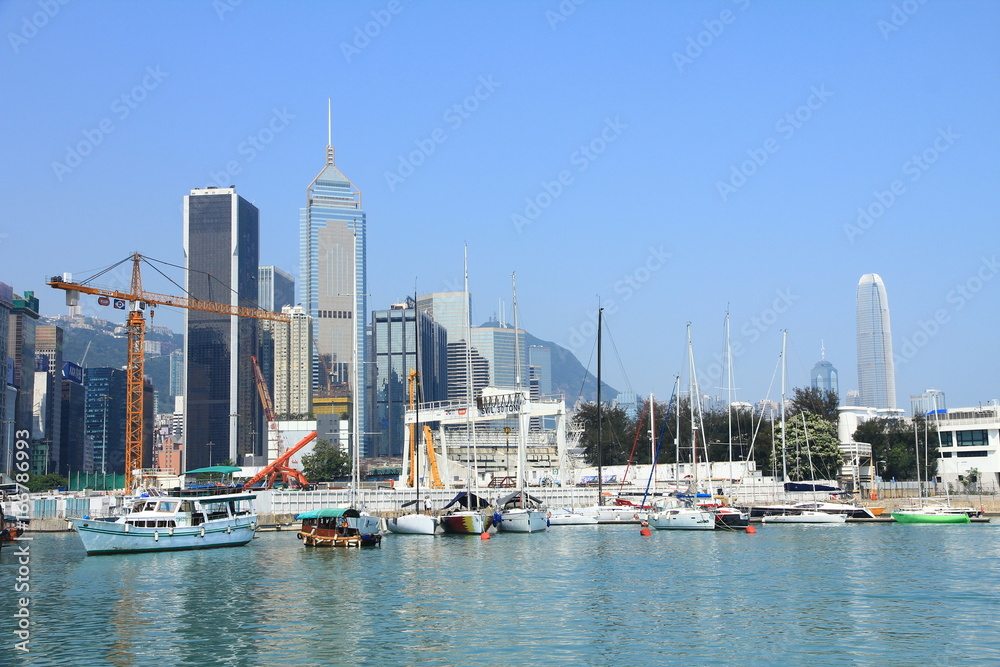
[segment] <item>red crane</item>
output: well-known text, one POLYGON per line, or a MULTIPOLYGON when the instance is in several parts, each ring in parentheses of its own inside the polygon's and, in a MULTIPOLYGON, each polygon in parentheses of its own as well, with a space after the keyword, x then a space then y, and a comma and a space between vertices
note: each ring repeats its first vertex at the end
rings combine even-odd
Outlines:
POLYGON ((300 487, 304 489, 309 487, 309 483, 303 473, 287 465, 293 455, 317 437, 317 431, 312 431, 295 445, 277 458, 271 463, 265 467, 243 485, 243 489, 248 489, 267 477, 266 483, 260 488, 271 489, 279 475, 287 487, 293 481, 300 487))

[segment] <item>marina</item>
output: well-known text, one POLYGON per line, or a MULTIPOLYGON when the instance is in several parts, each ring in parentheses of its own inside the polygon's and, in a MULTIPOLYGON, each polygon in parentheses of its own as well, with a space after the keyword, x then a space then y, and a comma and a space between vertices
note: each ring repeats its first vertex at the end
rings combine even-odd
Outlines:
MULTIPOLYGON (((23 665, 162 664, 301 664, 305 655, 312 664, 385 664, 388 645, 395 664, 423 665, 600 664, 613 665, 718 664, 990 664, 1000 659, 994 631, 995 591, 990 585, 1000 551, 996 526, 985 524, 922 529, 863 524, 835 530, 813 526, 762 527, 756 535, 729 532, 657 531, 643 538, 636 525, 607 525, 502 535, 486 540, 454 534, 419 540, 389 534, 376 549, 305 549, 292 531, 259 533, 245 548, 88 558, 74 533, 36 534, 32 543, 32 650, 23 665), (87 651, 79 651, 79 636, 88 636, 87 651)), ((18 563, 5 552, 0 559, 0 577, 12 582, 18 563)), ((2 608, 14 607, 12 586, 0 587, 2 608)))

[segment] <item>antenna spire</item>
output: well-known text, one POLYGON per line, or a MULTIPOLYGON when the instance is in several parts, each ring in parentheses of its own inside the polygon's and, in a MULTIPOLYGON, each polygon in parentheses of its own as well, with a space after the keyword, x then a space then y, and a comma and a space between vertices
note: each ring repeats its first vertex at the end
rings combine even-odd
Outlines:
POLYGON ((332 131, 331 98, 328 98, 328 141, 326 149, 327 157, 327 166, 334 166, 335 162, 335 152, 332 143, 332 131))

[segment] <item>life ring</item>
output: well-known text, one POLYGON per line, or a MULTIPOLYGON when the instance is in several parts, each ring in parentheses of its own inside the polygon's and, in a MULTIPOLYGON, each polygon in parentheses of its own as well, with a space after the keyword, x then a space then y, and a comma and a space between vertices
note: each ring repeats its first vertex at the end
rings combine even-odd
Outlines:
POLYGON ((301 533, 297 533, 296 536, 299 540, 303 539, 303 534, 301 533))
POLYGON ((639 515, 638 513, 634 513, 633 517, 636 521, 637 520, 639 519, 639 515))

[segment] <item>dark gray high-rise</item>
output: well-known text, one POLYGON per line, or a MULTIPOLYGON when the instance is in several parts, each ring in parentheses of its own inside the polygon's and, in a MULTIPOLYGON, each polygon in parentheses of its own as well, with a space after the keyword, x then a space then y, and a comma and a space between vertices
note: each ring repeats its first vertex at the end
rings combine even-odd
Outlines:
MULTIPOLYGON (((245 464, 247 455, 261 456, 262 412, 256 392, 251 356, 257 355, 259 320, 187 309, 185 313, 184 466, 187 470, 219 464, 228 459, 239 465, 245 464)), ((184 199, 184 248, 187 270, 186 293, 192 298, 235 306, 257 307, 258 299, 259 235, 259 213, 257 208, 237 194, 234 188, 210 188, 193 190, 184 199)))

